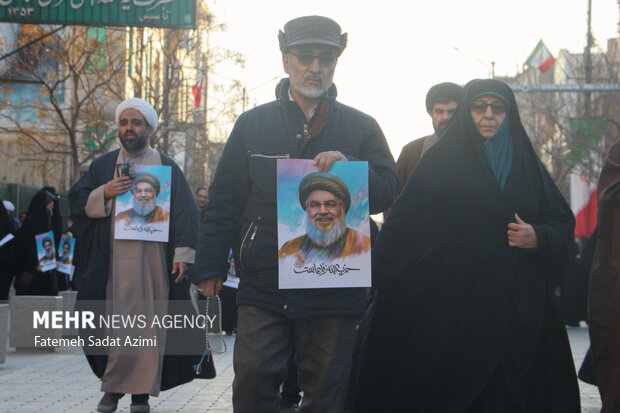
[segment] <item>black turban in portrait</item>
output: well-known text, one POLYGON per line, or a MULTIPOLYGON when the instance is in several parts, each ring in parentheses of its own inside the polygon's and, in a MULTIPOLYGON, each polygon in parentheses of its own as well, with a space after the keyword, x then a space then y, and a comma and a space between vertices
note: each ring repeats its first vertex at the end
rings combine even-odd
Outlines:
POLYGON ((301 205, 304 210, 306 209, 306 199, 313 191, 322 190, 332 193, 343 202, 345 208, 345 212, 348 212, 351 203, 351 199, 349 191, 345 183, 341 179, 334 175, 326 172, 314 172, 305 176, 300 183, 299 188, 299 200, 301 205))

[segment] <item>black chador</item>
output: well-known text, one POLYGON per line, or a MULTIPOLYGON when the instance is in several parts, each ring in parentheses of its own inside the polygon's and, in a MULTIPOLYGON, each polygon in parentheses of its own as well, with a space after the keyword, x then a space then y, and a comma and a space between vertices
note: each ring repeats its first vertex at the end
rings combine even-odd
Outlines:
POLYGON ((467 412, 483 392, 498 382, 501 394, 513 408, 509 411, 566 413, 579 411, 579 394, 567 334, 558 316, 552 296, 568 258, 568 246, 575 228, 573 215, 535 153, 521 122, 513 93, 507 85, 495 80, 476 80, 466 85, 457 114, 438 141, 422 158, 384 225, 373 248, 373 280, 379 291, 373 320, 362 351, 356 404, 358 412, 467 412), (472 99, 489 94, 502 98, 509 106, 506 114, 510 162, 494 168, 468 107, 472 99), (539 250, 527 250, 508 246, 507 225, 515 220, 515 213, 537 230, 539 250), (505 173, 500 185, 498 170, 505 173))

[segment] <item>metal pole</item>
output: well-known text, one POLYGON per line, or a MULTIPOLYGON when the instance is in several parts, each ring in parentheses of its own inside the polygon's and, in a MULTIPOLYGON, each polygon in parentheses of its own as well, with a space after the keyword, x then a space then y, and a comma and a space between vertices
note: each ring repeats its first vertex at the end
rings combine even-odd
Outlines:
MULTIPOLYGON (((588 0, 587 21, 587 42, 584 54, 585 83, 589 85, 592 81, 592 71, 591 50, 593 43, 593 38, 591 30, 591 19, 592 1, 588 0)), ((591 96, 590 92, 586 91, 584 95, 584 111, 586 116, 590 116, 591 112, 591 96)))

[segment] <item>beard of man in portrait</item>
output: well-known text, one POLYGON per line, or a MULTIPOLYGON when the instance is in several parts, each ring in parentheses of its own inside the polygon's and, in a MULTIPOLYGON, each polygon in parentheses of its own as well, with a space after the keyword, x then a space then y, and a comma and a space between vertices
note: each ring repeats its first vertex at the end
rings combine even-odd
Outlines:
POLYGON ((313 244, 318 247, 325 248, 332 246, 337 241, 341 239, 346 233, 346 214, 342 202, 331 193, 323 190, 319 190, 311 192, 306 202, 307 208, 307 212, 305 220, 306 234, 313 244), (311 205, 318 203, 318 208, 311 205))

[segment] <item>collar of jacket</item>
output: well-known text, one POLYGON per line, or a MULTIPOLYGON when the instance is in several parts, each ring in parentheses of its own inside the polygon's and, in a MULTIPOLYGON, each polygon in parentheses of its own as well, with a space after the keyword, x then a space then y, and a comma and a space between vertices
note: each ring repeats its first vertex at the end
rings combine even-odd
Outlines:
POLYGON ((325 95, 320 98, 315 111, 311 119, 307 122, 304 114, 298 104, 293 100, 289 99, 290 80, 287 78, 282 81, 280 86, 276 90, 276 95, 285 113, 293 119, 296 125, 296 130, 299 136, 304 138, 297 140, 302 142, 297 148, 297 154, 299 154, 307 142, 313 137, 319 134, 329 122, 331 110, 337 94, 336 86, 333 84, 325 95))

